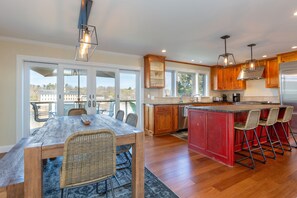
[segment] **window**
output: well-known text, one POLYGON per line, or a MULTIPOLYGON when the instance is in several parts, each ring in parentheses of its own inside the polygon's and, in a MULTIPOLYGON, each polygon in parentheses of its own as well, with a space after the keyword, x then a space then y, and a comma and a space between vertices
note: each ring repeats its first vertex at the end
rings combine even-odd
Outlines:
POLYGON ((190 73, 178 72, 177 75, 177 94, 180 96, 184 95, 185 96, 192 96, 195 92, 195 73, 190 73))
POLYGON ((201 96, 205 96, 206 94, 206 75, 204 74, 198 74, 198 94, 203 95, 201 96))
POLYGON ((174 95, 173 90, 174 75, 173 71, 166 71, 165 74, 165 82, 164 95, 167 96, 172 96, 174 95))

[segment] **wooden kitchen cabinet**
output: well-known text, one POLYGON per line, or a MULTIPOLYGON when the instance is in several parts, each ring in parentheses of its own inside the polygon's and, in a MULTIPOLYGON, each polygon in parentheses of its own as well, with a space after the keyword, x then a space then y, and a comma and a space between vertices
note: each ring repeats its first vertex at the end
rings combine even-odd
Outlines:
POLYGON ((158 135, 177 131, 178 129, 178 105, 146 105, 148 104, 144 105, 144 126, 146 134, 151 135, 158 135))
POLYGON ((245 81, 237 80, 238 75, 241 69, 241 65, 237 65, 239 66, 230 66, 225 68, 218 66, 216 66, 211 68, 211 89, 214 90, 242 90, 246 88, 246 83, 245 81))
POLYGON ((147 55, 145 56, 144 57, 144 78, 145 88, 164 88, 165 86, 165 57, 163 56, 151 55, 147 55))
POLYGON ((278 88, 279 86, 279 65, 276 58, 275 59, 271 59, 266 61, 265 78, 266 76, 266 88, 278 88))

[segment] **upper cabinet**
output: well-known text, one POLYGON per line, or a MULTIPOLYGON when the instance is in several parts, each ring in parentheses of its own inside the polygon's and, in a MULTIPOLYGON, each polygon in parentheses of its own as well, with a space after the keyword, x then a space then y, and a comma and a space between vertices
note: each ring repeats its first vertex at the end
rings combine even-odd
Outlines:
POLYGON ((220 66, 217 66, 211 67, 211 89, 214 90, 244 90, 246 87, 246 82, 241 80, 237 80, 237 78, 241 70, 241 65, 237 65, 239 66, 231 66, 224 68, 220 66))
POLYGON ((273 58, 275 59, 270 59, 266 61, 265 75, 266 81, 266 88, 278 88, 279 86, 279 65, 277 61, 277 58, 273 58))
POLYGON ((145 57, 144 55, 144 78, 145 88, 164 88, 165 86, 165 57, 163 56, 150 55, 146 55, 145 57))

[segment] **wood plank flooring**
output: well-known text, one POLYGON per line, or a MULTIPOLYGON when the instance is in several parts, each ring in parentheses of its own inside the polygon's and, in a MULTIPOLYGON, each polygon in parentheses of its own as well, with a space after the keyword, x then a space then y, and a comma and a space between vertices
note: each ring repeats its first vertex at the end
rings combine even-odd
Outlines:
POLYGON ((233 168, 228 167, 212 160, 200 154, 188 150, 187 142, 170 135, 155 137, 145 136, 145 165, 150 170, 164 183, 180 197, 185 198, 200 198, 241 197, 239 198, 251 197, 255 198, 259 197, 263 198, 268 197, 276 198, 283 197, 290 198, 297 197, 297 148, 290 152, 286 151, 284 156, 278 155, 276 160, 271 159, 267 159, 267 164, 262 164, 256 161, 256 169, 252 170, 236 164, 233 168))

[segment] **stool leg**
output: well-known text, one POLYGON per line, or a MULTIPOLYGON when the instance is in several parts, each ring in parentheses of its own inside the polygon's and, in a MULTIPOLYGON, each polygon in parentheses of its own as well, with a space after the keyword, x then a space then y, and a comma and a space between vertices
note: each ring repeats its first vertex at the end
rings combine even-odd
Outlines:
POLYGON ((270 135, 268 131, 267 126, 265 126, 266 133, 268 141, 271 147, 271 150, 273 154, 273 158, 271 159, 276 159, 276 154, 272 143, 270 135))
POLYGON ((279 136, 274 125, 272 125, 274 133, 275 133, 275 137, 276 136, 279 143, 279 145, 282 151, 281 153, 277 152, 282 155, 284 154, 284 149, 279 137, 279 136))
POLYGON ((266 163, 266 158, 264 154, 264 152, 261 145, 259 140, 255 129, 253 130, 254 132, 254 134, 256 138, 257 142, 261 152, 262 158, 263 156, 263 161, 261 162, 266 163))
POLYGON ((285 136, 287 142, 286 146, 290 147, 288 148, 290 149, 286 149, 284 150, 291 151, 292 151, 292 148, 289 141, 287 133, 282 122, 281 121, 281 125, 285 136))
POLYGON ((250 147, 246 133, 245 129, 243 132, 244 132, 244 137, 246 141, 247 146, 250 154, 250 158, 252 162, 252 166, 248 166, 249 168, 254 169, 255 168, 255 164, 252 152, 250 147))
POLYGON ((294 140, 295 144, 295 146, 290 145, 292 146, 291 147, 297 148, 297 142, 295 137, 294 134, 297 134, 293 132, 291 127, 289 123, 290 122, 287 122, 290 132, 294 140))

